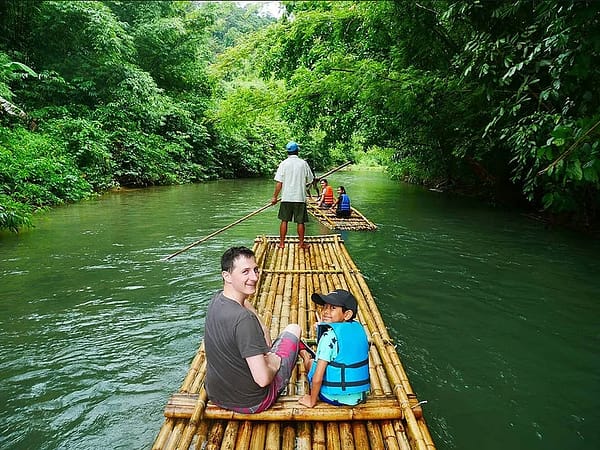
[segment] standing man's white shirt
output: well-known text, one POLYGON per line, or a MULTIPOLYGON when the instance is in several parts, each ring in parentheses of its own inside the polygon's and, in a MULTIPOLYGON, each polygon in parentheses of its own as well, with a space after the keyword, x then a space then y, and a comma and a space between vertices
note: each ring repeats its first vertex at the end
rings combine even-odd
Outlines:
POLYGON ((307 162, 296 155, 290 155, 279 164, 274 180, 282 183, 281 198, 281 202, 306 202, 306 184, 312 182, 314 178, 311 170, 307 162))

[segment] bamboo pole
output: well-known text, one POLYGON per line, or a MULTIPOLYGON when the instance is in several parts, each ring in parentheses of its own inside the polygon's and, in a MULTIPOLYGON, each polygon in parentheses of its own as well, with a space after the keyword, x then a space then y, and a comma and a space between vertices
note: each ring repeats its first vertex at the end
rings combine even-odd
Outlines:
POLYGON ((196 442, 196 448, 203 448, 206 441, 207 443, 211 422, 207 420, 203 420, 200 424, 197 429, 195 438, 196 442))
POLYGON ((384 440, 380 428, 377 422, 373 421, 367 421, 366 424, 367 432, 369 437, 369 441, 372 449, 385 449, 384 440))
POLYGON ((333 422, 326 422, 327 448, 329 450, 342 450, 340 439, 339 428, 338 424, 333 422))
MULTIPOLYGON (((355 446, 354 437, 352 432, 352 428, 349 422, 343 422, 339 424, 339 432, 341 447, 341 449, 346 450, 351 450, 356 448, 355 446)), ((359 450, 363 450, 360 447, 359 450)))
POLYGON ((253 423, 250 421, 243 421, 240 425, 238 432, 235 448, 237 450, 248 450, 249 448, 251 436, 252 435, 253 423))
POLYGON ((320 180, 341 169, 353 163, 351 162, 353 161, 348 161, 337 167, 316 178, 318 180, 320 180))
POLYGON ((261 422, 262 423, 254 423, 253 426, 249 449, 252 450, 266 450, 265 442, 267 425, 261 422))
POLYGON ((226 427, 220 448, 220 450, 237 450, 235 444, 236 446, 236 439, 239 428, 240 422, 236 421, 228 421, 226 427))
MULTIPOLYGON (((257 214, 261 212, 274 204, 275 203, 268 203, 257 210, 247 215, 224 227, 212 233, 205 237, 194 242, 172 254, 162 259, 163 261, 167 261, 180 254, 192 248, 222 232, 257 214)), ((277 200, 276 204, 280 200, 277 200)))
MULTIPOLYGON (((221 421, 216 421, 213 425, 208 436, 207 444, 205 448, 207 450, 219 450, 222 442, 225 431, 225 424, 221 421)), ((186 449, 190 446, 186 447, 177 447, 180 448, 184 448, 186 449)))
POLYGON ((361 421, 362 422, 356 422, 352 423, 352 431, 356 450, 357 449, 362 450, 366 450, 370 448, 370 444, 368 439, 368 435, 366 429, 365 423, 361 421))
POLYGON ((203 386, 200 392, 194 411, 182 436, 181 441, 177 448, 180 449, 187 450, 189 447, 197 428, 199 422, 206 407, 208 400, 206 391, 203 386))
POLYGON ((391 422, 386 420, 381 423, 381 428, 382 434, 386 444, 386 448, 390 450, 400 450, 400 446, 393 426, 391 422))
POLYGON ((160 431, 153 445, 152 450, 158 450, 164 448, 173 430, 174 420, 170 418, 167 418, 160 431))
MULTIPOLYGON (((359 405, 352 407, 332 407, 320 401, 314 408, 307 408, 298 404, 287 407, 283 407, 278 403, 259 414, 243 414, 217 407, 211 403, 207 406, 203 417, 207 419, 224 420, 251 420, 255 422, 263 421, 268 422, 295 421, 332 421, 330 422, 357 420, 378 420, 399 419, 403 417, 403 412, 396 399, 379 400, 368 406, 359 405)), ((170 403, 165 410, 165 417, 181 419, 191 419, 190 408, 188 404, 183 403, 170 403)))
POLYGON ((283 426, 282 439, 281 450, 295 450, 296 446, 296 427, 290 423, 285 423, 283 426))
POLYGON ((276 449, 280 447, 281 428, 279 423, 269 423, 267 426, 266 435, 266 439, 264 449, 276 449))
POLYGON ((325 430, 325 424, 320 422, 313 426, 312 450, 325 450, 326 448, 327 442, 325 430))
POLYGON ((368 227, 377 228, 375 224, 368 219, 359 211, 356 208, 352 207, 351 206, 351 211, 355 213, 358 216, 366 223, 370 226, 368 227))

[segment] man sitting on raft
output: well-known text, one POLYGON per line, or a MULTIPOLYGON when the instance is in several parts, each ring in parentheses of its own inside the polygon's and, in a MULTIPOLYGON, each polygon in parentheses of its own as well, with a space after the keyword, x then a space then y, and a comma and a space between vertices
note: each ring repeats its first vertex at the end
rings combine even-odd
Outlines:
POLYGON ((223 254, 221 261, 223 289, 215 294, 208 307, 206 319, 204 340, 207 363, 205 386, 209 400, 223 408, 243 413, 258 413, 270 407, 287 384, 297 359, 301 330, 298 324, 289 324, 273 344, 268 330, 258 315, 256 310, 248 300, 249 296, 255 293, 258 280, 258 269, 253 251, 245 247, 232 247, 223 254))

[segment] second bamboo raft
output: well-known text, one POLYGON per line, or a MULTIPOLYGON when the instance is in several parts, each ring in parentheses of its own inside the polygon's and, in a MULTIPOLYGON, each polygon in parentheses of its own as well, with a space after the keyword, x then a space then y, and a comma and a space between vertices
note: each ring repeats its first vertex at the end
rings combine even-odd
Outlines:
POLYGON ((329 229, 334 230, 363 231, 372 231, 377 229, 377 226, 367 218, 359 211, 353 207, 351 207, 351 214, 349 218, 342 218, 336 217, 335 210, 331 209, 322 209, 317 206, 317 202, 310 197, 307 202, 307 208, 309 213, 322 224, 329 229))
POLYGON ((297 364, 286 390, 273 407, 261 413, 246 415, 224 410, 208 401, 203 385, 206 368, 204 346, 200 346, 179 392, 170 399, 165 410, 166 418, 152 449, 271 449, 276 450, 367 449, 434 450, 434 445, 418 402, 368 286, 338 235, 306 237, 310 249, 299 249, 297 237, 288 237, 285 248, 277 249, 279 237, 257 237, 253 248, 261 272, 256 294, 250 299, 275 338, 288 323, 299 323, 309 344, 315 344, 315 304, 309 299, 313 292, 327 293, 337 288, 348 289, 358 300, 358 320, 364 327, 370 343, 369 367, 371 384, 371 392, 366 403, 353 407, 336 407, 319 402, 315 408, 306 408, 298 404, 298 398, 306 392, 308 385, 305 372, 301 364, 297 364))

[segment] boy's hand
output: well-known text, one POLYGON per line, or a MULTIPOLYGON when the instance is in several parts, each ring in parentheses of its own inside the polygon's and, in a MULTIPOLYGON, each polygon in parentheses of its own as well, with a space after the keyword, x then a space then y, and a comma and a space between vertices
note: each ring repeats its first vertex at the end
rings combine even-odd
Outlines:
POLYGON ((314 407, 316 403, 316 400, 313 402, 312 398, 310 394, 306 394, 299 399, 299 403, 310 408, 314 407))

